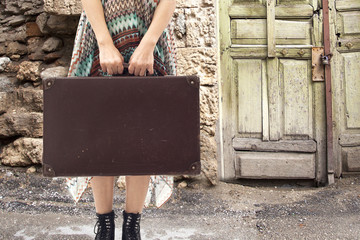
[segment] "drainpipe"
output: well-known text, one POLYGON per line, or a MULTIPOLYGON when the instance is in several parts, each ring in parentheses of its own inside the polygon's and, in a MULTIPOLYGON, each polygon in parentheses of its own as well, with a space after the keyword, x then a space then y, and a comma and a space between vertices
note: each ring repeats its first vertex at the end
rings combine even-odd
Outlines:
POLYGON ((324 56, 322 56, 322 61, 325 67, 325 80, 326 102, 326 116, 327 152, 327 166, 328 184, 334 184, 334 167, 333 142, 333 136, 332 103, 331 76, 331 69, 330 62, 332 54, 331 55, 330 44, 329 21, 329 13, 328 0, 322 0, 323 14, 323 22, 324 52, 324 56))

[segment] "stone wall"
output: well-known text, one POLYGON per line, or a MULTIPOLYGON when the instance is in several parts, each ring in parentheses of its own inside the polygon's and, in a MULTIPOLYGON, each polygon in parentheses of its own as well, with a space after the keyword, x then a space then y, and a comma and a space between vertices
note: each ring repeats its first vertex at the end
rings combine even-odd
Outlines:
POLYGON ((23 166, 40 165, 42 158, 43 113, 42 80, 50 76, 66 76, 72 51, 72 46, 79 16, 56 16, 44 12, 44 4, 42 0, 0 0, 0 118, 0 156, 1 164, 12 166, 23 166))
POLYGON ((212 0, 178 0, 173 20, 175 33, 177 50, 178 75, 190 75, 195 74, 199 76, 201 81, 200 94, 201 130, 200 141, 201 147, 202 170, 204 175, 212 184, 216 184, 217 180, 217 144, 215 140, 215 128, 218 117, 218 99, 216 53, 217 55, 215 27, 216 27, 215 2, 212 0))
MULTIPOLYGON (((81 1, 72 0, 0 0, 0 149, 1 147, 0 157, 2 165, 19 166, 28 166, 41 163, 42 155, 42 88, 41 81, 50 76, 66 76, 70 62, 75 34, 81 9, 81 1)), ((178 74, 183 75, 197 74, 201 80, 200 94, 201 108, 201 155, 203 172, 200 178, 204 178, 214 185, 217 181, 217 165, 215 133, 215 129, 218 113, 218 96, 216 66, 215 9, 213 0, 178 0, 176 9, 173 18, 177 50, 178 74)))

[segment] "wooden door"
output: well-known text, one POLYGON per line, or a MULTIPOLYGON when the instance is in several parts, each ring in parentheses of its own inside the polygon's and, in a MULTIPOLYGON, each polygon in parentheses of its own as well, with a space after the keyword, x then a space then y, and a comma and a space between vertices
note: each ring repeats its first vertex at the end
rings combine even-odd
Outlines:
POLYGON ((222 180, 230 180, 238 178, 314 179, 318 183, 326 182, 326 143, 324 82, 313 82, 311 75, 311 52, 313 46, 322 46, 321 38, 322 34, 320 18, 316 0, 219 0, 219 22, 220 72, 221 80, 220 89, 221 99, 220 113, 221 139, 220 148, 219 175, 222 180))
POLYGON ((335 0, 335 6, 336 12, 332 16, 335 26, 332 30, 331 34, 337 38, 333 38, 332 45, 337 47, 333 51, 334 55, 332 59, 333 92, 334 120, 334 147, 336 162, 336 175, 352 173, 360 173, 360 0, 335 0))

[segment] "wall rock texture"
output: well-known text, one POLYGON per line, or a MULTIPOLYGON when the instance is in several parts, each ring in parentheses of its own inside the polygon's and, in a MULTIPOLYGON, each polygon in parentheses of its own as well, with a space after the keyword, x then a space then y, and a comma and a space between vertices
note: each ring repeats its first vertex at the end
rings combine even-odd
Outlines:
MULTIPOLYGON (((2 165, 17 166, 28 166, 41 163, 42 155, 42 81, 48 77, 55 76, 66 76, 69 67, 76 30, 81 10, 81 1, 73 0, 0 0, 0 144, 0 160, 2 165)), ((200 140, 201 144, 202 174, 195 178, 205 179, 212 184, 217 184, 217 145, 215 139, 215 128, 218 116, 218 101, 215 24, 216 22, 214 0, 178 0, 173 19, 177 50, 178 75, 197 75, 201 78, 200 97, 201 119, 201 133, 200 140)))

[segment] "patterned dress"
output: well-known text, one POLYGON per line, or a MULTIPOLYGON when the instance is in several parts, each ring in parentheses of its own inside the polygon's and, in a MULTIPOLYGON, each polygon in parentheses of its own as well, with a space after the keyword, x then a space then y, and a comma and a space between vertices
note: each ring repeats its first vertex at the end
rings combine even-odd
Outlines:
MULTIPOLYGON (((125 62, 129 62, 131 56, 150 25, 156 8, 160 0, 101 0, 103 8, 106 23, 113 40, 114 44, 123 56, 125 62)), ((112 76, 106 73, 101 73, 101 69, 99 59, 99 51, 95 34, 87 18, 84 9, 81 14, 76 34, 69 71, 67 76, 98 76, 103 75, 112 76)), ((154 49, 154 75, 160 76, 165 75, 176 75, 176 49, 174 39, 172 21, 165 29, 161 35, 154 49)), ((145 203, 145 207, 152 206, 160 207, 171 197, 173 190, 173 176, 151 176, 151 178, 145 203)), ((87 177, 66 177, 66 186, 76 203, 80 200, 84 192, 87 188, 92 176, 87 177)))

